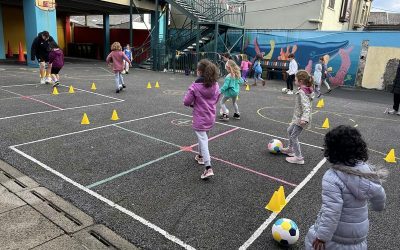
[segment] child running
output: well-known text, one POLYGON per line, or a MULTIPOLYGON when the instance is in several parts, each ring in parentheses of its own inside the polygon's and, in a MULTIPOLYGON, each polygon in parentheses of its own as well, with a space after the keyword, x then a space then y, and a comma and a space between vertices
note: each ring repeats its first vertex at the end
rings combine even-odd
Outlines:
POLYGON ((205 170, 200 179, 207 179, 214 175, 211 165, 211 160, 208 145, 208 133, 213 127, 215 123, 216 109, 220 94, 219 86, 217 81, 219 77, 219 69, 212 63, 205 59, 199 62, 197 68, 197 79, 189 88, 184 98, 184 105, 187 106, 193 107, 193 121, 192 126, 198 139, 198 149, 199 153, 194 159, 201 165, 205 165, 205 170))
POLYGON ((288 155, 286 161, 293 164, 297 164, 304 165, 304 159, 302 155, 298 138, 304 128, 307 128, 311 121, 312 100, 311 96, 313 92, 313 78, 309 75, 307 71, 301 70, 296 74, 295 79, 295 83, 298 88, 298 92, 296 93, 294 114, 290 125, 287 130, 289 137, 289 143, 288 147, 281 150, 282 153, 288 155))
POLYGON ((324 83, 328 90, 327 93, 331 92, 331 88, 327 80, 327 79, 329 75, 328 71, 327 64, 324 57, 321 57, 320 60, 320 62, 322 66, 322 83, 324 83))
POLYGON ((124 60, 124 71, 121 73, 125 74, 129 74, 130 64, 128 63, 132 63, 132 51, 129 44, 127 44, 124 50, 124 54, 126 55, 129 60, 129 61, 124 60))
POLYGON ((265 86, 265 80, 261 78, 262 74, 262 72, 261 61, 262 57, 258 55, 256 58, 256 61, 254 63, 253 68, 255 72, 254 77, 254 81, 255 79, 253 86, 257 86, 257 80, 263 81, 262 82, 263 86, 265 86))
POLYGON ((115 79, 116 93, 118 93, 124 88, 126 88, 126 85, 124 83, 122 75, 122 71, 124 70, 124 60, 128 62, 130 66, 132 64, 131 63, 128 57, 122 52, 122 48, 119 42, 114 42, 111 47, 112 52, 108 55, 106 61, 109 65, 112 63, 112 67, 115 75, 115 79))
POLYGON ((234 107, 235 112, 232 118, 239 120, 240 118, 240 114, 239 109, 237 103, 237 99, 240 91, 240 87, 245 81, 241 78, 240 69, 236 63, 232 60, 229 60, 226 65, 226 68, 229 74, 225 78, 224 84, 221 89, 221 93, 225 96, 221 99, 221 103, 222 114, 220 120, 229 121, 228 110, 225 104, 230 98, 234 107))
POLYGON ((248 72, 251 66, 251 62, 248 60, 248 56, 244 54, 243 57, 241 64, 242 75, 243 81, 247 83, 247 78, 248 72))
POLYGON ((53 87, 59 86, 60 82, 60 78, 59 73, 62 68, 64 65, 64 56, 63 52, 59 47, 56 42, 52 41, 49 44, 50 51, 49 54, 49 64, 51 64, 52 65, 51 70, 51 75, 53 82, 53 87))
POLYGON ((321 87, 322 71, 322 65, 318 63, 318 64, 315 65, 314 76, 313 74, 315 89, 315 93, 317 98, 320 98, 321 94, 320 87, 321 87))
POLYGON ((387 172, 382 169, 377 171, 373 167, 366 163, 368 159, 368 149, 366 144, 358 130, 352 127, 341 125, 328 132, 325 137, 325 149, 324 155, 332 165, 323 176, 322 183, 322 205, 315 223, 309 230, 305 240, 305 246, 306 250, 334 250, 338 249, 343 250, 367 250, 367 237, 369 229, 368 210, 368 201, 370 201, 372 210, 377 211, 381 211, 385 209, 386 196, 384 188, 382 186, 382 179, 387 176, 387 172))

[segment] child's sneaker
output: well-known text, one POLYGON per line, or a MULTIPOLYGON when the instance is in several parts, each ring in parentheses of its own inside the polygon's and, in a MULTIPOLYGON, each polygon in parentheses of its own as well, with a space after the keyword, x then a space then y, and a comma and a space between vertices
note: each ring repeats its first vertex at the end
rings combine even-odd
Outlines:
POLYGON ((50 84, 52 82, 51 78, 47 77, 46 79, 45 77, 45 84, 50 84))
POLYGON ((123 83, 122 88, 126 88, 126 85, 124 84, 123 83))
POLYGON ((116 93, 120 93, 120 89, 118 89, 117 88, 116 93))
POLYGON ((229 118, 227 114, 222 114, 219 119, 219 120, 224 121, 229 121, 229 118))
POLYGON ((262 86, 265 86, 266 85, 266 81, 264 80, 262 80, 262 86))
POLYGON ((53 87, 57 87, 60 83, 61 82, 58 81, 54 82, 53 87))
POLYGON ((286 148, 282 148, 280 151, 281 153, 287 155, 291 157, 295 156, 294 152, 292 151, 294 150, 287 147, 286 148))
POLYGON ((394 114, 398 113, 396 110, 392 109, 387 112, 389 114, 395 115, 394 114))
POLYGON ((240 115, 236 113, 234 113, 233 118, 237 120, 240 120, 240 115))
POLYGON ((289 95, 293 95, 294 94, 292 90, 290 90, 286 93, 289 95))
POLYGON ((40 80, 40 84, 45 84, 46 82, 45 78, 41 78, 40 80))
POLYGON ((203 165, 205 164, 202 156, 198 155, 197 156, 196 154, 195 159, 198 163, 198 164, 203 165))
POLYGON ((298 157, 294 156, 292 157, 288 157, 287 156, 286 161, 290 163, 295 164, 303 165, 304 163, 304 158, 302 157, 298 157))
POLYGON ((208 170, 207 168, 201 176, 201 179, 207 179, 211 177, 212 176, 214 176, 213 170, 210 168, 208 170))

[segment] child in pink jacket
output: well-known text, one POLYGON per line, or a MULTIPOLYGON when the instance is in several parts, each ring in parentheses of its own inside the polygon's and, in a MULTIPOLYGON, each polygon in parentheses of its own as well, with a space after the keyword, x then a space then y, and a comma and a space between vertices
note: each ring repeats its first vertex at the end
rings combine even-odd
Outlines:
POLYGON ((199 62, 197 68, 197 74, 198 78, 189 88, 184 98, 184 105, 187 106, 193 107, 193 121, 192 126, 198 138, 199 155, 196 155, 195 160, 200 164, 205 166, 205 170, 200 179, 207 179, 214 175, 211 165, 211 160, 208 145, 208 133, 213 127, 215 123, 216 109, 220 94, 219 86, 217 81, 219 77, 219 70, 213 63, 205 59, 199 62))
POLYGON ((124 88, 126 88, 122 75, 122 71, 124 70, 124 60, 128 62, 131 65, 130 61, 127 56, 126 56, 122 50, 122 47, 119 42, 114 42, 111 47, 112 52, 108 55, 106 60, 108 64, 112 63, 112 67, 115 74, 116 93, 118 93, 124 88))

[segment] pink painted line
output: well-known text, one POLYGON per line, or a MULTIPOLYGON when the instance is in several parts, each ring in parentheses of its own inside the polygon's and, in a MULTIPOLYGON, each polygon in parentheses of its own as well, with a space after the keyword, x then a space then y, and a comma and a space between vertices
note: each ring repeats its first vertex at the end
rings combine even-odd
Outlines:
MULTIPOLYGON (((222 136, 226 135, 235 131, 239 129, 241 129, 237 127, 233 129, 232 129, 217 135, 208 139, 208 141, 211 141, 222 136)), ((187 148, 192 148, 198 145, 198 143, 197 143, 195 144, 194 144, 190 146, 186 147, 181 147, 185 149, 187 148)), ((183 150, 185 151, 187 150, 183 150)))
POLYGON ((213 159, 222 162, 237 168, 253 173, 276 181, 286 184, 290 186, 295 187, 298 185, 296 184, 294 184, 279 178, 268 175, 251 169, 234 163, 212 156, 210 157, 213 159))
POLYGON ((24 99, 28 99, 31 100, 44 104, 48 106, 59 110, 64 110, 61 108, 48 103, 34 98, 29 96, 23 96, 20 98, 24 99))

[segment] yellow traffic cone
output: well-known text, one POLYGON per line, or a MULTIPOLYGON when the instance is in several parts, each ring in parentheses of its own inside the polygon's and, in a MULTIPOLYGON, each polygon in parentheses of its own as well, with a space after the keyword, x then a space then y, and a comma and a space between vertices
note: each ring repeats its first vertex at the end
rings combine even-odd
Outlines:
POLYGON ((285 195, 284 188, 285 187, 281 186, 280 187, 278 190, 278 195, 279 201, 281 208, 282 209, 286 204, 286 199, 285 195))
POLYGON ((320 99, 318 102, 316 107, 319 108, 323 108, 324 106, 324 99, 320 99))
POLYGON ((90 122, 86 113, 84 113, 83 116, 81 123, 81 125, 89 125, 90 123, 90 122))
POLYGON ((119 120, 119 118, 116 110, 113 110, 113 111, 112 115, 111 120, 115 121, 119 120))
POLYGON ((147 87, 147 89, 151 89, 152 87, 150 82, 148 82, 147 87))
POLYGON ((155 88, 160 88, 158 80, 155 85, 155 88))
POLYGON ((280 212, 282 208, 281 207, 279 199, 278 195, 279 196, 277 191, 275 191, 271 199, 267 205, 266 204, 266 209, 276 213, 280 212))
POLYGON ((53 89, 53 93, 51 94, 55 95, 58 95, 59 93, 57 87, 54 87, 53 89))
POLYGON ((396 163, 395 150, 393 149, 392 148, 384 159, 386 162, 391 163, 396 163))
POLYGON ((248 91, 250 90, 250 87, 247 83, 246 86, 245 90, 248 91))
POLYGON ((96 85, 93 81, 91 88, 91 90, 94 90, 92 91, 97 90, 96 85))
POLYGON ((71 94, 75 93, 73 86, 70 86, 69 88, 69 92, 67 92, 71 94))
POLYGON ((322 126, 322 128, 329 129, 330 125, 329 123, 329 119, 327 118, 326 118, 322 126))

